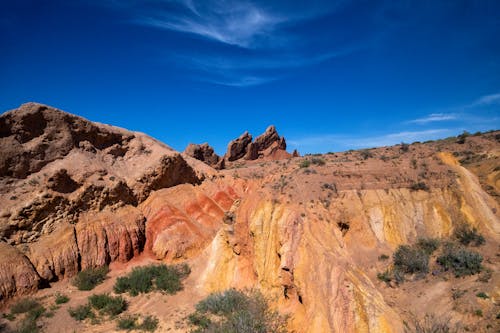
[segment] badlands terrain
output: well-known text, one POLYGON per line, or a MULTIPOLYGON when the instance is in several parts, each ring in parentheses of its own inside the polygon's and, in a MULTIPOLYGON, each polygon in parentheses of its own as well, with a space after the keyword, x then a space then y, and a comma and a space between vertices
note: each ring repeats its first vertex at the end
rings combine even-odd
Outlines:
POLYGON ((208 144, 191 144, 181 153, 144 134, 93 122, 45 105, 29 103, 0 115, 0 312, 0 331, 51 332, 119 332, 117 321, 135 315, 156 318, 156 332, 213 332, 194 325, 192 315, 198 303, 212 293, 235 289, 250 295, 259 291, 273 314, 283 319, 288 332, 428 332, 417 327, 439 325, 451 331, 500 332, 500 131, 461 135, 437 141, 317 155, 300 156, 286 151, 286 141, 272 125, 257 138, 246 132, 229 143, 225 156, 218 156, 208 144), (171 293, 154 290, 148 293, 121 294, 127 305, 123 313, 113 316, 77 320, 69 312, 85 304, 91 295, 107 293, 116 297, 116 283, 137 267, 159 263, 170 265, 187 264, 190 272, 183 275, 181 289, 171 293), (80 272, 109 266, 106 278, 92 290, 79 290, 74 280, 80 272), (13 310, 28 299, 44 309, 31 319, 32 327, 23 326, 29 315, 13 310))

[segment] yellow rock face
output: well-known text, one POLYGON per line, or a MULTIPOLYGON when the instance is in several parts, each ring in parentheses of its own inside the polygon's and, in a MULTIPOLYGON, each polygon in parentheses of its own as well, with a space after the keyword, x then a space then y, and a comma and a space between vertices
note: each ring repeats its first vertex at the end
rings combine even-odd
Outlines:
POLYGON ((481 189, 476 179, 447 155, 442 159, 454 167, 460 180, 455 187, 432 189, 428 191, 412 191, 408 189, 345 191, 332 200, 328 208, 316 205, 301 207, 296 204, 283 203, 283 198, 277 199, 255 194, 251 191, 242 194, 241 202, 235 211, 236 217, 235 224, 221 229, 206 251, 207 264, 199 281, 206 292, 217 291, 233 287, 258 287, 283 311, 292 314, 290 328, 298 332, 401 332, 403 328, 401 318, 387 303, 370 278, 366 270, 383 250, 393 250, 399 245, 416 241, 418 237, 448 237, 458 223, 466 222, 478 226, 494 238, 498 238, 498 220, 491 210, 497 206, 481 189), (349 227, 339 228, 339 220, 345 221, 349 227))

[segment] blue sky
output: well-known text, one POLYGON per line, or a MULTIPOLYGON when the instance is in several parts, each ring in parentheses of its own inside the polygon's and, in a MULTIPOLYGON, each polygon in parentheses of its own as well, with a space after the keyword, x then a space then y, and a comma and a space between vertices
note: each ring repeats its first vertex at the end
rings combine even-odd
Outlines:
POLYGON ((229 141, 247 130, 257 136, 271 123, 287 138, 289 150, 296 148, 302 153, 337 151, 446 137, 467 130, 473 132, 500 128, 500 2, 495 0, 472 1, 290 1, 156 0, 34 1, 0 1, 0 110, 5 111, 28 101, 45 103, 93 120, 147 133, 182 151, 188 143, 209 142, 222 155, 229 141))

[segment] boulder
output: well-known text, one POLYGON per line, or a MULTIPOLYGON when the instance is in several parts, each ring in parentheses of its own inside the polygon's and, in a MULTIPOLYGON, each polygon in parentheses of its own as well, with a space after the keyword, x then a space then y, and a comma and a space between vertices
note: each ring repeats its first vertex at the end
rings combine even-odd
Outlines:
POLYGON ((252 136, 246 131, 236 139, 231 141, 228 145, 227 151, 225 157, 229 161, 234 161, 243 158, 247 154, 248 146, 252 141, 252 136))
POLYGON ((213 167, 217 167, 219 164, 221 158, 215 153, 213 148, 207 143, 201 144, 189 144, 184 151, 184 154, 197 159, 213 167))

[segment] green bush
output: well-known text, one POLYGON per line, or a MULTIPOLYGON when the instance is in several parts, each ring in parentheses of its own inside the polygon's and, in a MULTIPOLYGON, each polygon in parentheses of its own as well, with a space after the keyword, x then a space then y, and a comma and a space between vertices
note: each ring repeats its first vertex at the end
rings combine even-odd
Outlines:
POLYGON ((11 306, 10 310, 11 314, 17 314, 26 313, 28 312, 36 309, 42 307, 40 303, 37 301, 31 298, 27 298, 20 300, 11 306))
POLYGON ((311 165, 311 161, 307 159, 305 159, 301 161, 299 165, 300 168, 307 168, 311 165))
POLYGON ((316 157, 314 157, 311 159, 311 163, 315 165, 322 166, 326 164, 325 160, 322 158, 316 157))
POLYGON ((82 321, 88 318, 93 318, 95 317, 89 304, 84 304, 86 305, 81 305, 75 308, 69 308, 68 311, 71 317, 78 321, 82 321))
POLYGON ((405 274, 422 273, 428 273, 429 255, 418 247, 413 247, 406 245, 400 245, 396 251, 393 255, 393 258, 395 269, 400 271, 405 274))
POLYGON ((137 317, 128 315, 118 319, 117 322, 117 328, 123 330, 131 330, 136 328, 136 323, 137 317))
POLYGON ((390 258, 389 256, 385 254, 381 254, 378 258, 379 261, 384 261, 389 259, 390 258))
POLYGON ((118 319, 117 322, 117 328, 123 330, 136 330, 147 331, 152 332, 156 330, 158 325, 158 320, 156 317, 149 315, 145 317, 139 321, 137 315, 129 315, 118 319))
POLYGON ((476 294, 476 297, 484 299, 488 299, 489 297, 486 293, 482 292, 480 292, 476 294))
POLYGON ((188 318, 191 325, 196 327, 195 332, 221 332, 262 333, 273 332, 275 333, 286 332, 286 323, 287 319, 276 312, 269 309, 267 302, 259 292, 253 292, 245 293, 231 289, 223 292, 211 294, 204 300, 197 304, 195 313, 191 314, 188 318))
POLYGON ((58 304, 63 304, 68 302, 69 301, 69 297, 63 294, 57 293, 55 299, 55 303, 58 304))
POLYGON ((135 296, 141 293, 147 293, 153 290, 158 290, 166 292, 170 294, 174 294, 178 291, 182 290, 182 281, 190 272, 189 266, 185 265, 187 264, 181 265, 169 266, 161 264, 163 265, 151 265, 142 267, 134 268, 131 273, 124 277, 118 278, 114 286, 114 291, 117 293, 122 293, 129 292, 130 295, 135 296))
POLYGON ((391 282, 392 280, 391 274, 388 269, 383 272, 379 273, 377 273, 377 278, 382 281, 385 282, 391 282))
POLYGON ((154 331, 157 329, 158 324, 158 320, 156 317, 149 315, 145 317, 140 325, 138 325, 138 327, 140 330, 153 332, 154 331))
POLYGON ((428 255, 430 255, 436 251, 439 247, 440 243, 440 239, 430 238, 421 238, 417 240, 416 246, 423 251, 428 255))
POLYGON ((109 294, 97 294, 89 297, 88 299, 90 305, 101 313, 113 316, 115 316, 121 313, 126 310, 127 304, 125 300, 120 296, 117 297, 109 296, 109 294))
POLYGON ((105 266, 97 268, 90 268, 79 272, 73 281, 73 284, 80 290, 86 290, 84 291, 92 290, 96 286, 104 281, 106 277, 109 270, 108 266, 105 266))
POLYGON ((477 246, 484 245, 485 241, 484 237, 480 234, 478 232, 476 228, 471 228, 469 225, 465 224, 461 224, 454 232, 454 237, 462 244, 466 246, 470 245, 477 246))
POLYGON ((445 248, 441 256, 437 257, 437 261, 446 271, 450 270, 454 273, 456 277, 459 277, 467 275, 472 275, 481 272, 481 264, 483 259, 481 255, 475 252, 457 246, 453 244, 448 244, 445 248))

